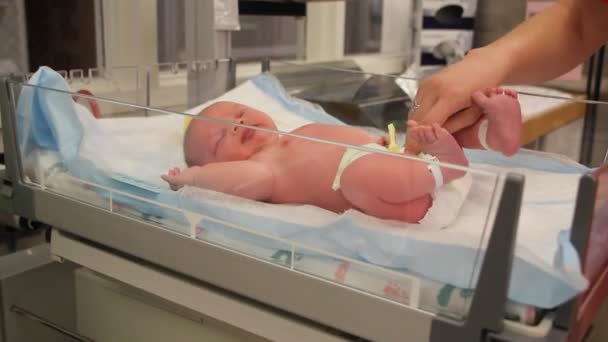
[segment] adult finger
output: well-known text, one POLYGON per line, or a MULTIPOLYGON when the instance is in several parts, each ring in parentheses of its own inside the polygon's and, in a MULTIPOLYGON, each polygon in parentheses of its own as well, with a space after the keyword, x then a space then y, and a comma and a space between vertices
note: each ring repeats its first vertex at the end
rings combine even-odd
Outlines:
MULTIPOLYGON (((410 113, 410 119, 422 124, 429 125, 436 123, 442 126, 445 121, 452 113, 456 112, 454 103, 440 99, 434 103, 428 100, 430 98, 428 97, 419 103, 419 108, 413 112, 410 113)), ((417 141, 411 138, 410 134, 406 134, 406 144, 408 151, 415 153, 419 152, 420 147, 417 141)))
POLYGON ((464 102, 457 99, 452 99, 444 97, 439 99, 429 107, 425 108, 423 102, 420 107, 427 110, 420 112, 417 116, 417 121, 426 124, 431 124, 436 123, 442 125, 453 115, 461 110, 467 106, 464 102))
POLYGON ((408 120, 412 120, 419 123, 422 122, 429 110, 434 106, 438 99, 436 95, 431 93, 427 94, 423 91, 419 91, 416 95, 415 99, 412 102, 410 110, 408 113, 408 120))
POLYGON ((489 100, 489 96, 485 93, 481 91, 477 91, 473 93, 471 97, 473 102, 477 105, 481 107, 485 107, 489 100))
POLYGON ((474 124, 478 121, 482 114, 481 110, 477 107, 469 107, 451 116, 446 122, 445 122, 443 126, 448 132, 453 133, 457 132, 474 124))

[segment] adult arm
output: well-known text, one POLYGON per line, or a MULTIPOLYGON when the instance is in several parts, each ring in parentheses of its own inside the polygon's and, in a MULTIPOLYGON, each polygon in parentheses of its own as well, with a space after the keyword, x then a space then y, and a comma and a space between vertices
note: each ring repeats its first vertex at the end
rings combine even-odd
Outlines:
POLYGON ((416 101, 420 104, 420 108, 410 115, 411 119, 424 123, 440 123, 450 131, 454 132, 471 125, 477 120, 480 113, 470 109, 471 103, 471 96, 475 91, 504 84, 536 83, 552 79, 569 70, 581 62, 608 39, 608 3, 601 0, 561 0, 550 7, 521 24, 512 31, 494 42, 484 47, 472 50, 462 61, 451 66, 421 82, 416 101))

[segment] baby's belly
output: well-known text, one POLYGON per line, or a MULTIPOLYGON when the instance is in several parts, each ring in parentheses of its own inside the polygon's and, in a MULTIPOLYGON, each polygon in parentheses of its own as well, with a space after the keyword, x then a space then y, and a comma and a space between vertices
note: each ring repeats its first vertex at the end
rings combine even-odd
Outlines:
POLYGON ((338 165, 343 154, 344 148, 337 147, 331 151, 326 150, 316 153, 312 153, 303 158, 293 158, 289 161, 285 161, 275 175, 275 181, 272 198, 272 202, 279 203, 308 204, 318 206, 336 212, 341 212, 351 207, 349 203, 344 199, 340 192, 332 190, 332 185, 336 176, 338 165))
MULTIPOLYGON (((345 200, 340 191, 333 191, 332 185, 336 176, 338 166, 344 154, 345 148, 338 145, 318 142, 296 138, 286 138, 277 152, 278 158, 272 162, 277 166, 275 173, 275 182, 271 201, 278 203, 311 204, 336 212, 341 212, 351 207, 349 202, 345 200)), ((360 130, 349 127, 336 127, 309 125, 297 133, 323 139, 332 140, 354 145, 362 145, 375 142, 375 138, 360 130)))

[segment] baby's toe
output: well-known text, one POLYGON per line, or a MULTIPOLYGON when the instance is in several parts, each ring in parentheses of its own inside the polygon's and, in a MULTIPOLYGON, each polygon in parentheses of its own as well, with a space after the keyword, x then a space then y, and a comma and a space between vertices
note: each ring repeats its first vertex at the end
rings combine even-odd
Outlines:
POLYGON ((517 92, 516 92, 512 90, 507 90, 506 89, 505 94, 515 99, 519 98, 518 97, 517 92))
POLYGON ((439 125, 440 124, 434 123, 432 127, 434 134, 434 135, 436 139, 440 139, 442 136, 449 135, 448 131, 444 128, 439 125))
POLYGON ((407 125, 408 132, 410 130, 412 130, 419 126, 418 125, 416 121, 412 120, 408 120, 407 125))
POLYGON ((420 126, 418 126, 414 128, 411 130, 412 137, 415 138, 413 139, 420 143, 425 143, 425 139, 424 136, 423 131, 420 126))
POLYGON ((432 127, 425 127, 424 133, 425 137, 426 143, 431 143, 435 141, 436 139, 436 137, 432 127))
POLYGON ((410 127, 408 130, 407 134, 408 134, 410 138, 414 140, 419 141, 419 136, 418 129, 414 127, 410 127))

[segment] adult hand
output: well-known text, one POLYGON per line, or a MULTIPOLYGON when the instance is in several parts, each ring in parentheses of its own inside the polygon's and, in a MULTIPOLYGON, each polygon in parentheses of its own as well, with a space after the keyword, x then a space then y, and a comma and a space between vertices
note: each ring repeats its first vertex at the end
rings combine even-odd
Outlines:
MULTIPOLYGON (((410 119, 426 124, 439 123, 449 131, 454 133, 474 123, 479 115, 470 106, 473 92, 502 84, 534 84, 552 79, 573 68, 608 40, 608 6, 605 0, 559 0, 545 10, 529 19, 501 38, 484 47, 472 50, 462 61, 447 68, 421 83, 415 100, 419 107, 410 115, 410 119)), ((406 145, 409 151, 418 152, 417 146, 406 145)), ((408 139, 408 144, 414 142, 408 139)))
MULTIPOLYGON (((473 124, 477 121, 481 114, 478 110, 471 106, 471 95, 478 90, 496 86, 500 83, 500 79, 492 69, 492 63, 477 57, 475 49, 465 59, 458 63, 450 66, 424 80, 420 84, 415 100, 415 104, 409 114, 409 119, 424 124, 438 123, 452 133, 456 132, 473 124)), ((414 141, 408 138, 406 145, 411 152, 418 152, 414 141)))

